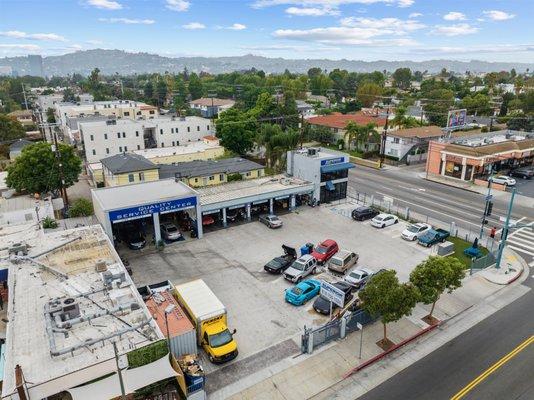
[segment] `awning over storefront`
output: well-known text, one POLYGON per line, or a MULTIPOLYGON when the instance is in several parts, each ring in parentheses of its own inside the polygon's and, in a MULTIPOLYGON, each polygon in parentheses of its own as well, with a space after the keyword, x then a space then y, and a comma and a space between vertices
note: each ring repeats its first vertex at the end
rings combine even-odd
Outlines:
POLYGON ((354 168, 356 166, 352 163, 348 162, 343 162, 345 163, 340 163, 336 164, 321 166, 321 173, 327 173, 340 171, 342 170, 354 168))

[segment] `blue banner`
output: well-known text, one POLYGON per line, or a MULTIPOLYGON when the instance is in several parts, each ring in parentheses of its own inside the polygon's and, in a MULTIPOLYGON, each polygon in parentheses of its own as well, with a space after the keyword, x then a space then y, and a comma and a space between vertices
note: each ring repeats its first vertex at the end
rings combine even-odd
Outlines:
POLYGON ((174 200, 128 208, 108 212, 110 221, 114 222, 139 218, 145 217, 157 213, 163 213, 176 211, 189 208, 196 206, 196 197, 174 200))
POLYGON ((337 157, 337 158, 321 160, 321 166, 323 166, 337 164, 345 162, 345 157, 337 157))

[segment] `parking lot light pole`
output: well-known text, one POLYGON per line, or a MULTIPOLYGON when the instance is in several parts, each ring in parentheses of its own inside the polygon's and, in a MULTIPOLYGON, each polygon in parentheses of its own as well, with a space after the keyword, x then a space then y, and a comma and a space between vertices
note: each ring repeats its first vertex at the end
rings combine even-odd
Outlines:
POLYGON ((357 327, 360 331, 361 332, 360 337, 359 357, 357 358, 361 359, 362 352, 363 334, 363 326, 362 324, 358 322, 357 325, 357 327))

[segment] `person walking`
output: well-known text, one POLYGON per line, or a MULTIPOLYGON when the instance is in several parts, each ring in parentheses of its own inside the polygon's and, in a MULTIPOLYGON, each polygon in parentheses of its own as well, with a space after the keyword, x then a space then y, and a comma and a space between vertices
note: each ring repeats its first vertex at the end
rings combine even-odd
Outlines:
POLYGON ((493 239, 495 239, 495 235, 496 235, 497 228, 495 226, 491 228, 490 233, 490 237, 493 239))

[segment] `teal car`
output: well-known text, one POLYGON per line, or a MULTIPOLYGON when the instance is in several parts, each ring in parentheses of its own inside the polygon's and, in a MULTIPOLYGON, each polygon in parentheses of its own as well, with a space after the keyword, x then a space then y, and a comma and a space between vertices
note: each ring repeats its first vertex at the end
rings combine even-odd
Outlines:
POLYGON ((321 285, 320 281, 312 279, 302 281, 295 286, 290 289, 286 289, 285 294, 285 301, 291 304, 298 306, 302 305, 311 299, 319 294, 321 285))

